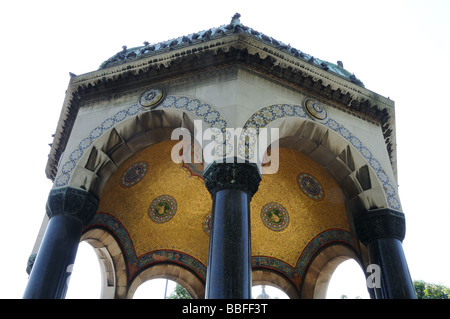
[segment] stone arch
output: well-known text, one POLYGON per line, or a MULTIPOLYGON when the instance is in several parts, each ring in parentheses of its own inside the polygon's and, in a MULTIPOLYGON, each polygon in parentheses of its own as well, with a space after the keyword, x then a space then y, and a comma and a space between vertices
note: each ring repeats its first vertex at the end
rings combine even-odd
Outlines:
POLYGON ((292 105, 284 104, 266 106, 253 114, 247 121, 244 128, 255 128, 258 135, 262 128, 279 128, 278 147, 289 148, 304 154, 324 168, 336 181, 345 194, 351 230, 349 233, 337 230, 330 230, 319 235, 310 243, 298 260, 294 274, 299 280, 297 285, 295 277, 288 279, 298 288, 300 298, 325 298, 329 280, 333 272, 340 263, 349 258, 356 260, 361 266, 368 263, 367 251, 355 241, 358 236, 352 221, 362 212, 379 208, 385 208, 400 209, 396 185, 392 183, 388 175, 391 169, 387 167, 385 171, 370 149, 363 144, 361 140, 342 125, 331 118, 321 121, 311 120, 301 105, 292 105), (356 252, 357 246, 362 251, 356 252))
MULTIPOLYGON (((167 249, 159 249, 137 256, 132 240, 127 230, 121 222, 113 216, 107 213, 97 212, 90 224, 85 231, 86 233, 82 239, 87 240, 95 247, 102 248, 106 246, 113 262, 108 264, 104 271, 103 276, 111 275, 107 272, 111 267, 116 276, 111 278, 116 284, 110 285, 116 289, 115 298, 120 299, 127 298, 131 283, 137 278, 141 276, 142 271, 157 265, 164 264, 168 264, 178 266, 189 272, 200 281, 206 279, 206 266, 189 254, 184 252, 167 249)), ((174 276, 175 272, 171 272, 167 275, 175 278, 168 277, 164 277, 164 271, 154 273, 152 272, 150 277, 143 276, 144 281, 158 276, 161 278, 166 278, 177 281, 174 276)), ((189 283, 196 281, 187 275, 183 275, 180 280, 189 283)), ((188 290, 193 296, 197 296, 200 290, 193 288, 193 291, 188 290)), ((167 271, 174 271, 171 267, 167 271)))
POLYGON ((203 299, 205 295, 205 287, 203 282, 194 274, 182 266, 170 263, 158 263, 151 266, 140 272, 138 276, 136 276, 130 284, 126 298, 128 299, 132 299, 134 294, 140 285, 149 280, 159 278, 163 278, 173 280, 187 290, 194 299, 203 299))
POLYGON ((299 295, 297 290, 293 284, 287 279, 279 273, 265 269, 260 268, 252 270, 252 286, 261 285, 270 285, 276 287, 280 289, 288 295, 290 299, 298 299, 299 295))
POLYGON ((397 210, 402 210, 399 202, 396 185, 392 183, 388 175, 371 151, 358 138, 342 125, 330 118, 321 122, 310 120, 301 105, 279 104, 264 107, 253 114, 244 125, 244 129, 254 128, 258 131, 263 128, 279 128, 279 143, 280 147, 292 148, 308 156, 324 167, 336 180, 340 184, 346 195, 349 202, 349 207, 352 212, 387 207, 397 210))
POLYGON ((149 146, 166 140, 170 140, 173 130, 180 127, 185 128, 193 135, 193 121, 186 113, 175 110, 156 110, 151 112, 147 112, 133 117, 121 123, 97 139, 90 149, 80 160, 70 181, 71 187, 85 188, 100 198, 103 189, 110 177, 123 162, 143 149, 149 146))
POLYGON ((105 230, 100 228, 93 228, 84 232, 81 241, 84 241, 90 244, 93 248, 99 260, 102 277, 101 299, 112 299, 116 298, 120 299, 125 298, 127 290, 127 272, 123 253, 118 243, 112 234, 105 230))
POLYGON ((108 179, 124 161, 146 147, 165 140, 170 140, 172 132, 176 129, 185 128, 195 139, 194 120, 199 119, 205 126, 217 128, 224 131, 228 123, 221 113, 213 106, 198 99, 185 96, 169 96, 155 109, 150 111, 141 107, 137 104, 121 110, 106 119, 102 123, 91 130, 73 149, 69 150, 68 158, 60 165, 55 182, 55 187, 68 186, 84 189, 99 197, 108 179))
POLYGON ((316 254, 306 270, 306 275, 302 286, 301 295, 301 299, 325 299, 329 282, 334 271, 341 263, 349 259, 353 259, 362 266, 360 258, 356 252, 348 245, 341 243, 333 243, 323 248, 316 254))

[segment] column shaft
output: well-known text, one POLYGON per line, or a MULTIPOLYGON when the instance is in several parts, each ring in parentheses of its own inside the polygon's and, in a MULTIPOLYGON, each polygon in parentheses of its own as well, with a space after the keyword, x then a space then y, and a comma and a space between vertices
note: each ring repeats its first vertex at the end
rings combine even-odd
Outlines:
POLYGON ((83 226, 88 224, 96 212, 98 205, 98 199, 93 196, 87 191, 70 187, 52 189, 47 200, 46 211, 50 219, 48 224, 40 247, 34 263, 31 267, 30 277, 23 298, 26 299, 63 299, 66 294, 68 286, 68 279, 71 274, 82 232, 83 226))
POLYGON ((59 215, 50 219, 40 248, 32 269, 28 283, 23 298, 28 299, 61 299, 65 297, 68 286, 68 277, 70 276, 75 259, 79 241, 81 236, 82 224, 68 216, 59 215))
POLYGON ((213 200, 212 225, 209 249, 208 270, 207 276, 205 297, 208 299, 251 299, 251 252, 249 199, 247 193, 237 189, 226 189, 217 192, 213 200))
POLYGON ((370 280, 379 278, 378 286, 372 288, 368 286, 370 295, 378 299, 415 299, 416 297, 407 264, 402 245, 402 241, 405 236, 405 218, 403 213, 385 208, 361 212, 355 219, 355 224, 359 239, 368 249, 370 265, 374 265, 379 274, 374 273, 370 275, 370 280))
POLYGON ((204 172, 205 184, 213 199, 212 218, 206 284, 205 298, 214 299, 250 299, 252 283, 251 276, 251 248, 250 225, 250 202, 252 197, 257 190, 261 180, 261 176, 256 164, 246 163, 212 163, 204 172))
POLYGON ((377 299, 415 299, 416 297, 406 260, 401 243, 398 239, 392 238, 384 238, 371 241, 368 245, 369 257, 370 263, 373 264, 378 265, 380 269, 380 277, 381 288, 374 287, 374 292, 377 299))

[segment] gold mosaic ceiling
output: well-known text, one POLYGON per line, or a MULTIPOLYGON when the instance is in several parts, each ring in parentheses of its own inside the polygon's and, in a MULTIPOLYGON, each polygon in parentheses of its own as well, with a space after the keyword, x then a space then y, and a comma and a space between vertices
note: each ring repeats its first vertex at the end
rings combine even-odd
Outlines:
MULTIPOLYGON (((211 196, 205 187, 201 177, 195 176, 194 172, 171 160, 171 149, 179 141, 166 141, 148 147, 126 161, 108 181, 101 198, 98 213, 105 213, 112 216, 120 222, 129 237, 137 257, 163 250, 177 251, 190 256, 206 266, 208 255, 209 234, 205 226, 212 207, 211 196)), ((307 245, 319 234, 330 229, 350 231, 344 196, 339 186, 323 168, 307 157, 292 149, 282 148, 280 152, 280 164, 277 174, 264 175, 258 190, 251 201, 251 232, 252 256, 265 256, 279 260, 295 268, 300 256, 307 245), (303 178, 303 189, 297 181, 303 178)))

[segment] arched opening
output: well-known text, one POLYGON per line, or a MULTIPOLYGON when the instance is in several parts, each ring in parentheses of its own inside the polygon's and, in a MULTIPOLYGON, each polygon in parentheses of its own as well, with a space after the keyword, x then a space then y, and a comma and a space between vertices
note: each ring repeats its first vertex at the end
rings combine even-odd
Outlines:
POLYGON ((366 285, 366 279, 363 271, 360 265, 353 259, 348 259, 337 266, 331 277, 326 294, 326 299, 371 299, 366 285))
POLYGON ((76 258, 70 278, 66 299, 98 299, 101 297, 102 285, 102 278, 101 269, 97 255, 92 246, 86 242, 81 242, 79 245, 76 258))
POLYGON ((91 246, 96 254, 97 261, 100 265, 101 281, 100 285, 101 289, 100 298, 105 299, 124 298, 127 290, 126 287, 127 282, 126 277, 126 271, 124 257, 118 243, 112 235, 108 231, 95 227, 87 230, 82 236, 80 246, 91 246))
POLYGON ((270 292, 269 296, 279 297, 279 299, 298 299, 298 293, 296 289, 292 283, 287 280, 284 276, 276 272, 269 270, 264 269, 260 269, 253 269, 252 272, 252 298, 255 299, 262 293, 262 286, 266 286, 265 287, 266 292, 270 292))
MULTIPOLYGON (((328 128, 316 124, 310 121, 298 119, 278 119, 277 121, 286 122, 279 125, 282 129, 280 133, 280 147, 289 148, 302 154, 324 167, 331 176, 335 178, 349 200, 349 210, 353 211, 379 201, 379 206, 383 206, 384 196, 373 198, 369 193, 372 189, 378 194, 380 186, 374 175, 368 168, 367 163, 361 155, 353 149, 347 140, 328 128)), ((157 110, 143 114, 128 122, 115 126, 113 130, 96 140, 90 152, 79 161, 77 168, 83 168, 90 172, 92 178, 81 179, 82 174, 75 174, 82 186, 86 185, 91 190, 95 189, 94 193, 103 195, 104 186, 108 181, 112 174, 133 155, 139 155, 151 146, 156 148, 169 143, 168 138, 172 128, 181 126, 189 129, 191 135, 193 130, 192 118, 187 117, 186 113, 180 114, 166 110, 162 111, 157 110), (131 130, 134 124, 138 125, 142 130, 131 130)), ((331 259, 325 256, 316 260, 310 268, 302 289, 301 298, 325 298, 329 280, 338 263, 332 269, 331 259)), ((150 277, 139 275, 145 264, 130 277, 133 281, 136 275, 142 278, 129 286, 123 270, 120 279, 117 271, 112 281, 116 294, 112 297, 121 298, 132 298, 134 293, 141 283, 153 278, 160 277, 184 281, 178 274, 168 278, 166 272, 152 273, 150 277)), ((199 292, 192 294, 196 298, 200 298, 204 292, 198 283, 186 285, 190 293, 195 290, 199 292)), ((285 287, 281 288, 292 298, 298 297, 291 293, 285 287)), ((335 222, 333 227, 339 227, 344 224, 335 222)), ((270 123, 275 127, 278 122, 274 121, 270 123)), ((156 253, 157 258, 166 257, 156 253)), ((353 258, 353 255, 346 255, 347 258, 353 258)), ((203 243, 208 243, 204 237, 203 243)), ((112 251, 121 249, 107 249, 112 251)), ((279 263, 280 267, 284 264, 279 263)))
MULTIPOLYGON (((327 252, 313 257, 317 259, 308 265, 309 269, 300 288, 300 298, 326 298, 326 293, 331 276, 338 265, 350 257, 365 264, 369 263, 366 250, 360 250, 356 240, 357 236, 353 223, 355 216, 375 207, 388 207, 399 209, 400 205, 397 199, 396 186, 391 183, 394 179, 388 163, 378 161, 383 157, 381 153, 372 151, 364 144, 368 142, 358 137, 345 127, 331 118, 326 122, 317 122, 309 120, 299 105, 294 106, 284 105, 285 111, 281 112, 278 106, 271 106, 263 108, 250 117, 244 127, 262 129, 278 129, 279 137, 278 144, 280 151, 284 148, 292 149, 299 152, 324 168, 339 186, 345 196, 351 235, 354 239, 346 241, 346 245, 353 247, 349 250, 337 247, 324 250, 327 252), (292 116, 292 107, 298 116, 292 116), (264 111, 268 111, 267 117, 264 121, 264 111), (276 108, 279 113, 273 112, 276 108), (281 114, 277 117, 273 114, 281 114)), ((341 238, 336 238, 335 243, 342 242, 341 238)), ((360 281, 365 285, 365 278, 360 281)), ((361 298, 369 294, 361 294, 361 298)), ((274 147, 270 145, 272 153, 274 147)))
POLYGON ((148 280, 140 285, 136 290, 133 296, 133 299, 165 299, 169 298, 176 288, 177 283, 173 280, 161 278, 153 279, 148 280))
MULTIPOLYGON (((327 296, 328 287, 332 276, 338 266, 348 260, 352 260, 359 267, 359 271, 363 277, 364 275, 360 265, 355 261, 360 259, 353 249, 346 245, 340 244, 333 244, 325 247, 315 256, 311 264, 309 265, 305 279, 302 287, 301 298, 306 299, 325 299, 327 296)), ((363 278, 361 282, 365 283, 365 279, 363 278)))
POLYGON ((254 285, 252 288, 252 299, 290 299, 288 295, 281 289, 272 285, 268 284, 263 284, 261 285, 254 285))
POLYGON ((161 263, 150 267, 139 273, 139 275, 132 281, 128 291, 127 298, 130 299, 136 299, 135 295, 138 290, 140 290, 139 294, 137 298, 152 299, 149 296, 152 290, 159 291, 159 298, 163 298, 160 292, 165 290, 166 279, 168 279, 170 285, 167 290, 167 297, 174 290, 177 284, 185 289, 193 299, 200 299, 204 298, 205 289, 204 284, 198 277, 188 270, 175 264, 167 263, 161 263))

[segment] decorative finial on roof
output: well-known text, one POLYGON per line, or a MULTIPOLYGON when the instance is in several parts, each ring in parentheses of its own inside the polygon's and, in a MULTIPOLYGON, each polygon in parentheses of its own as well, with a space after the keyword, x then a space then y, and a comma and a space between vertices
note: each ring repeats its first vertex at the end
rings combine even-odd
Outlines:
POLYGON ((127 50, 127 46, 125 45, 122 46, 123 51, 126 51, 127 50))
POLYGON ((238 13, 235 13, 234 16, 233 16, 230 24, 233 26, 241 25, 241 23, 239 19, 242 16, 238 13))
POLYGON ((148 47, 149 43, 148 41, 144 41, 143 43, 146 47, 147 45, 148 47))
POLYGON ((337 65, 342 68, 343 68, 343 62, 339 60, 338 62, 337 60, 337 65))

